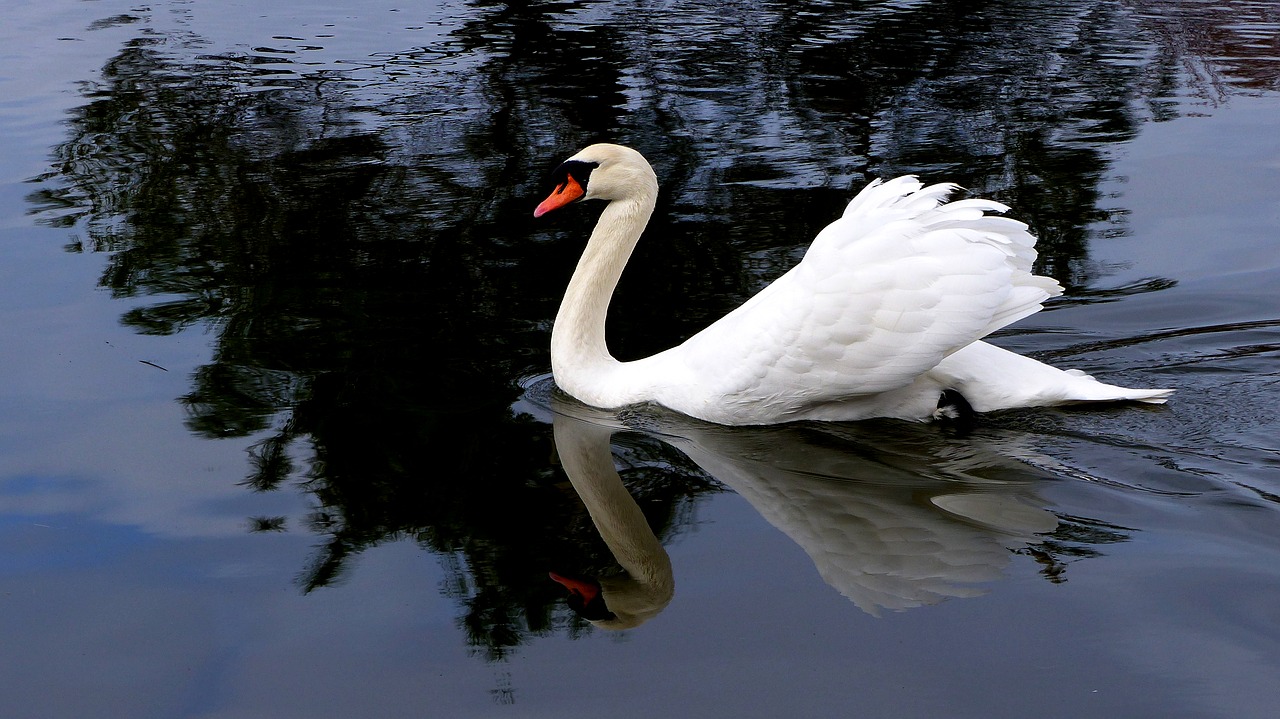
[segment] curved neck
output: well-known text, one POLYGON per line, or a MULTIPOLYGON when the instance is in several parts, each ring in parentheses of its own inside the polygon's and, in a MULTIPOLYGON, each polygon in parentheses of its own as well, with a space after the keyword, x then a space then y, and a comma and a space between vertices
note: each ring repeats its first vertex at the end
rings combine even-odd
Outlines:
POLYGON ((641 184, 631 196, 611 201, 603 211, 572 276, 556 317, 551 338, 552 373, 560 387, 583 402, 597 406, 616 406, 635 400, 613 397, 621 388, 604 379, 618 364, 606 347, 605 330, 608 305, 624 268, 652 213, 656 200, 657 189, 655 182, 641 184))
POLYGON ((612 429, 556 414, 552 423, 557 454, 566 475, 585 506, 597 530, 617 562, 626 572, 626 578, 600 579, 608 607, 615 615, 615 620, 604 624, 607 628, 619 629, 640 624, 662 611, 673 597, 675 584, 670 558, 651 528, 641 509, 623 483, 615 467, 610 445, 612 429))

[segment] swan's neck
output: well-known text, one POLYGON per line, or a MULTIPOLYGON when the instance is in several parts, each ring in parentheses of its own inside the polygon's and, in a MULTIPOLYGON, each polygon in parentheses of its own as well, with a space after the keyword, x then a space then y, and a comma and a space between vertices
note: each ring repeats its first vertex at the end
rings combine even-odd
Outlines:
POLYGON ((656 198, 656 182, 651 186, 641 186, 633 196, 611 201, 604 209, 573 274, 556 317, 551 340, 551 356, 553 373, 559 387, 584 402, 597 406, 612 407, 637 401, 644 398, 624 396, 628 389, 612 377, 621 364, 612 357, 606 346, 605 329, 608 305, 624 268, 653 211, 656 198))

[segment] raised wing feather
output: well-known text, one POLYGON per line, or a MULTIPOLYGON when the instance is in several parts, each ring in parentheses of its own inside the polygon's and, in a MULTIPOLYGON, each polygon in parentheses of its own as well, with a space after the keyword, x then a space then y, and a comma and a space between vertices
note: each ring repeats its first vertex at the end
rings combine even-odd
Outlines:
POLYGON ((974 199, 942 204, 954 185, 924 186, 913 177, 902 177, 883 183, 873 182, 851 201, 843 216, 819 233, 801 263, 743 305, 672 351, 672 357, 704 392, 793 410, 850 397, 884 392, 906 386, 951 353, 1005 325, 1040 310, 1042 301, 1062 291, 1053 279, 1031 275, 1035 241, 1022 222, 987 214, 1008 209, 996 202, 974 199))

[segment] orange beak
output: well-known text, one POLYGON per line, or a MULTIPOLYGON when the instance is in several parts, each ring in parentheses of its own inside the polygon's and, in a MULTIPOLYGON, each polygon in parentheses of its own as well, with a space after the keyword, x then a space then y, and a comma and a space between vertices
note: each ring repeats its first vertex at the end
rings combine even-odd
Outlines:
POLYGON ((546 213, 564 206, 580 198, 585 194, 583 188, 570 174, 564 183, 560 185, 543 201, 538 205, 533 214, 535 218, 540 217, 546 213))
POLYGON ((601 589, 597 583, 569 578, 550 572, 549 577, 566 588, 571 595, 579 596, 584 604, 588 603, 595 599, 600 593, 601 589))

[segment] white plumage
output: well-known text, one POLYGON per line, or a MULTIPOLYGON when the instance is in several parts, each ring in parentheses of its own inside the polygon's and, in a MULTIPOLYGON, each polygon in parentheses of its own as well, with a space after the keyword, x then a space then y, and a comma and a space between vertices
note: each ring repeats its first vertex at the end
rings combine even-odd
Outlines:
POLYGON ((918 420, 931 418, 943 390, 956 390, 978 411, 1079 402, 1127 400, 1162 403, 1172 390, 1134 390, 1103 384, 1082 373, 1063 371, 979 341, 983 336, 1041 309, 1043 301, 1063 291, 1055 280, 1031 274, 1035 239, 1021 222, 987 213, 1008 211, 998 202, 976 199, 945 203, 954 185, 924 186, 912 176, 871 183, 851 201, 843 216, 820 232, 799 264, 735 310, 678 346, 638 362, 617 362, 605 347, 604 328, 608 304, 624 267, 653 210, 658 185, 651 167, 638 152, 618 145, 600 144, 588 147, 561 166, 559 187, 538 209, 537 216, 579 198, 608 200, 568 287, 552 333, 552 364, 556 381, 566 392, 591 405, 608 408, 651 401, 694 417, 723 424, 766 424, 799 420, 853 420, 879 416, 918 420))

